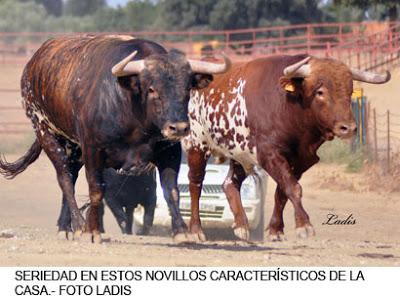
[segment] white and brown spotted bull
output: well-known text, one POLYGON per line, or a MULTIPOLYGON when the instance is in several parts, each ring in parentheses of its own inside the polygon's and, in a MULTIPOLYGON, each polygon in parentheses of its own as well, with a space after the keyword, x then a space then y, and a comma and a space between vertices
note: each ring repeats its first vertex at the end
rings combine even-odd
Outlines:
POLYGON ((207 159, 212 155, 231 159, 230 169, 223 186, 225 192, 234 216, 233 232, 240 238, 245 240, 249 239, 248 221, 240 199, 240 190, 242 182, 255 166, 261 166, 276 182, 275 205, 268 229, 270 239, 277 240, 282 238, 284 226, 282 212, 289 197, 295 209, 295 220, 297 235, 302 238, 315 234, 308 215, 302 205, 302 189, 298 181, 304 172, 319 161, 317 150, 324 142, 335 137, 344 138, 351 137, 357 129, 351 110, 351 96, 353 89, 353 79, 371 83, 386 83, 390 78, 390 73, 381 75, 348 68, 345 64, 335 60, 301 56, 275 56, 232 66, 230 71, 217 77, 207 88, 192 92, 189 105, 190 135, 184 139, 183 146, 188 154, 189 173, 192 214, 189 229, 197 240, 204 240, 199 213, 199 202, 207 159))
POLYGON ((177 186, 177 178, 181 157, 180 139, 188 133, 188 105, 191 89, 205 87, 212 79, 212 74, 224 72, 229 68, 229 60, 225 57, 225 63, 220 64, 189 60, 180 52, 172 50, 168 52, 157 43, 128 36, 108 35, 72 35, 52 39, 44 43, 33 56, 25 67, 21 81, 23 103, 27 116, 32 122, 36 138, 28 152, 16 162, 10 163, 0 159, 0 173, 11 179, 23 171, 38 158, 43 149, 56 169, 58 182, 63 193, 63 210, 67 210, 71 215, 72 228, 78 237, 83 232, 87 239, 100 242, 99 225, 99 207, 104 195, 103 169, 107 168, 122 169, 128 172, 146 170, 155 165, 159 171, 162 188, 171 213, 173 235, 185 241, 187 229, 179 211, 179 192, 177 186), (90 207, 85 221, 79 211, 75 198, 74 186, 80 169, 85 166, 87 182, 89 187, 90 207))

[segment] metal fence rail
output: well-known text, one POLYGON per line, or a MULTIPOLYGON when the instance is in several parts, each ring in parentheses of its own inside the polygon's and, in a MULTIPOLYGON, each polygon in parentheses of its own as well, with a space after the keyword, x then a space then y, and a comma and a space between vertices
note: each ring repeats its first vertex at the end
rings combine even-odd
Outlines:
POLYGON ((369 134, 369 141, 368 148, 374 162, 382 165, 386 173, 390 173, 392 168, 393 153, 398 153, 398 149, 400 145, 400 115, 389 111, 388 109, 385 113, 378 113, 374 107, 369 117, 369 124, 368 128, 369 134))
MULTIPOLYGON (((347 51, 351 53, 359 53, 365 49, 365 44, 355 43, 380 32, 385 32, 394 27, 400 26, 400 22, 393 23, 383 22, 367 22, 353 23, 331 23, 303 24, 249 29, 218 31, 166 31, 152 32, 148 31, 136 32, 126 32, 120 34, 130 34, 137 37, 149 38, 160 42, 168 48, 177 48, 192 56, 199 56, 205 52, 212 54, 216 52, 224 51, 234 59, 242 61, 262 56, 285 53, 306 53, 324 56, 333 56, 338 50, 341 55, 347 51), (212 50, 205 50, 207 45, 212 50)), ((3 31, 0 35, 0 64, 24 64, 41 44, 49 38, 65 34, 54 32, 22 32, 16 33, 3 31)), ((370 39, 368 45, 381 45, 383 40, 370 39)), ((113 32, 102 34, 118 34, 113 32)))

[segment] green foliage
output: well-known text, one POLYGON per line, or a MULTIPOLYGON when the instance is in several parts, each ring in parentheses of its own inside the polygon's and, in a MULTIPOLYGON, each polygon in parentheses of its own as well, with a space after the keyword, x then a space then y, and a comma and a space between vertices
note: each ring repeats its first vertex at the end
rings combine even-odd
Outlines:
POLYGON ((323 17, 323 21, 328 22, 359 22, 363 20, 365 12, 361 9, 357 7, 350 7, 344 4, 339 4, 335 5, 327 5, 324 9, 323 17))
POLYGON ((78 16, 83 16, 93 14, 99 9, 105 6, 105 0, 83 0, 85 1, 79 0, 68 0, 65 5, 65 14, 69 15, 78 16))
POLYGON ((17 0, 20 2, 30 2, 34 1, 35 3, 43 6, 46 10, 48 14, 56 16, 60 16, 62 15, 63 5, 63 0, 17 0))
MULTIPOLYGON (((325 22, 358 21, 373 19, 383 20, 388 18, 392 20, 398 18, 399 1, 393 0, 249 0, 135 0, 129 1, 126 6, 114 8, 106 6, 106 0, 0 0, 0 31, 61 31, 65 32, 80 31, 130 31, 153 30, 204 30, 213 29, 218 30, 261 27, 325 21, 325 22)), ((235 35, 233 39, 247 37, 235 35)))
POLYGON ((365 16, 370 17, 372 12, 372 14, 376 14, 372 17, 375 19, 388 19, 391 21, 396 21, 399 17, 398 11, 400 8, 400 0, 334 0, 334 5, 343 5, 349 7, 357 7, 363 11, 365 16))
POLYGON ((46 30, 43 20, 47 18, 47 13, 43 6, 37 4, 31 1, 27 2, 19 2, 11 0, 4 0, 0 2, 0 31, 8 31, 12 32, 19 31, 31 32, 38 31, 42 31, 46 30))
POLYGON ((175 29, 184 29, 196 27, 219 29, 227 29, 248 28, 257 27, 263 24, 272 24, 276 21, 282 24, 282 20, 286 20, 290 23, 297 23, 316 22, 321 20, 321 14, 317 0, 221 0, 217 1, 209 0, 193 0, 189 1, 173 0, 167 0, 161 3, 163 12, 160 17, 163 24, 167 27, 175 29))
POLYGON ((342 164, 346 165, 346 170, 349 172, 359 172, 362 170, 365 156, 361 148, 360 148, 353 152, 349 144, 344 142, 340 139, 336 139, 322 145, 318 151, 318 154, 322 162, 329 163, 342 164))
MULTIPOLYGON (((127 6, 122 9, 120 9, 121 15, 120 17, 125 19, 126 30, 131 31, 137 31, 144 30, 155 29, 154 24, 160 16, 161 6, 154 1, 146 0, 139 1, 137 0, 135 1, 128 2, 127 6)), ((160 28, 161 30, 164 28, 160 28)))

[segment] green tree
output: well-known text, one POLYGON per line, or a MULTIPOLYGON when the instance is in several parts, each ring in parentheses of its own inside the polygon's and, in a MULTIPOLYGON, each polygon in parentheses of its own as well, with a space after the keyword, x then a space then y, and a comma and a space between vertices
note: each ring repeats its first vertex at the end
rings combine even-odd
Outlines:
POLYGON ((125 11, 121 8, 114 9, 109 7, 105 7, 97 10, 95 14, 91 15, 93 29, 90 31, 128 31, 129 29, 127 15, 125 11))
POLYGON ((36 3, 41 4, 43 5, 48 13, 49 14, 56 16, 61 16, 63 11, 63 1, 61 0, 35 0, 36 3))
POLYGON ((351 6, 355 6, 366 11, 372 7, 370 6, 379 6, 384 8, 382 15, 383 18, 387 18, 391 21, 395 21, 399 18, 399 14, 400 2, 399 0, 334 0, 335 5, 336 4, 343 4, 351 6))
POLYGON ((269 25, 271 24, 316 22, 321 20, 322 13, 318 6, 319 1, 315 0, 221 0, 217 1, 209 0, 193 0, 189 1, 171 0, 165 0, 162 4, 162 13, 160 17, 164 20, 163 26, 175 29, 184 29, 196 27, 219 29, 248 28, 269 25))
POLYGON ((125 20, 125 23, 127 26, 126 30, 130 31, 134 31, 154 29, 156 25, 154 24, 156 21, 160 13, 160 5, 154 1, 146 0, 135 0, 130 2, 123 8, 125 20))
POLYGON ((46 10, 48 14, 56 16, 60 16, 62 15, 63 7, 63 0, 19 0, 19 2, 30 2, 34 1, 35 3, 43 6, 46 10))
POLYGON ((209 26, 209 16, 211 12, 216 4, 216 1, 212 0, 193 0, 189 1, 173 0, 165 0, 159 4, 162 12, 159 17, 159 20, 157 20, 157 25, 163 29, 186 29, 198 27, 199 28, 204 28, 209 26))
POLYGON ((16 32, 21 31, 33 32, 36 31, 45 31, 46 27, 43 21, 46 19, 47 15, 46 11, 42 5, 38 5, 31 1, 29 2, 18 2, 11 0, 4 0, 0 2, 0 31, 16 32))
POLYGON ((79 0, 68 0, 65 4, 65 15, 82 16, 89 15, 93 14, 99 9, 105 6, 106 4, 105 0, 83 0, 85 1, 79 0))

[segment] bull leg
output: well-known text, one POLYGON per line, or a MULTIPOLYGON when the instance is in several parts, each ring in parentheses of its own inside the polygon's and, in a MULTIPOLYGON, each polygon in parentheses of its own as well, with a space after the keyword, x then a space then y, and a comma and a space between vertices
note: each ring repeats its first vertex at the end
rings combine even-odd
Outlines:
MULTIPOLYGON (((275 194, 275 201, 273 213, 271 217, 270 223, 268 228, 269 232, 268 236, 270 241, 279 241, 283 240, 284 230, 283 211, 288 199, 286 195, 282 189, 278 185, 275 194)), ((294 165, 293 172, 297 180, 301 180, 300 179, 303 173, 307 170, 313 165, 319 161, 318 156, 313 156, 306 160, 304 159, 302 160, 298 158, 293 159, 294 165), (304 162, 308 162, 305 164, 304 162)), ((303 229, 297 231, 299 235, 303 230, 302 237, 315 234, 313 228, 310 223, 306 228, 305 235, 303 229)))
POLYGON ((127 220, 125 230, 127 235, 132 235, 133 219, 134 207, 130 206, 128 206, 125 208, 125 212, 126 220, 127 220))
POLYGON ((156 198, 153 198, 155 199, 150 201, 152 202, 144 206, 143 226, 141 230, 138 233, 138 235, 148 235, 153 224, 155 207, 156 205, 156 198))
POLYGON ((195 148, 193 148, 188 151, 187 157, 189 170, 188 178, 189 176, 189 188, 191 199, 191 217, 189 225, 189 230, 193 239, 197 242, 203 242, 207 240, 203 232, 199 212, 199 202, 201 194, 202 188, 202 184, 204 179, 206 166, 208 157, 205 151, 195 148))
POLYGON ((57 138, 55 134, 51 132, 47 126, 42 122, 40 125, 40 130, 37 130, 37 136, 42 148, 46 153, 56 170, 58 182, 63 194, 63 198, 68 205, 70 211, 72 228, 73 231, 78 234, 85 228, 85 221, 80 213, 75 197, 75 193, 73 175, 71 171, 69 158, 66 150, 57 138))
POLYGON ((127 234, 127 221, 128 223, 127 217, 119 200, 119 199, 111 197, 112 198, 107 198, 105 199, 107 204, 115 218, 121 230, 122 234, 127 234))
POLYGON ((87 212, 86 221, 86 226, 85 231, 83 236, 84 240, 96 243, 100 243, 101 241, 99 215, 99 209, 104 196, 104 188, 105 186, 103 178, 103 172, 104 168, 102 164, 104 160, 100 152, 92 148, 84 150, 85 165, 86 171, 86 176, 89 188, 90 206, 87 212))
POLYGON ((232 226, 234 230, 234 234, 239 238, 243 240, 249 240, 250 236, 249 226, 247 217, 241 202, 240 190, 242 183, 246 178, 246 174, 242 166, 237 162, 231 159, 230 163, 230 167, 226 178, 223 184, 223 188, 226 195, 232 212, 234 216, 234 223, 232 226))
MULTIPOLYGON (((59 238, 65 238, 69 239, 69 233, 72 232, 71 222, 72 222, 71 216, 71 212, 66 198, 63 194, 62 202, 62 206, 61 210, 60 215, 57 221, 58 230, 58 234, 59 238)), ((81 163, 80 165, 70 166, 69 170, 71 175, 72 182, 74 186, 78 177, 79 171, 82 166, 81 163)))
POLYGON ((162 186, 164 197, 167 202, 171 215, 172 232, 173 232, 175 242, 178 243, 187 242, 188 238, 186 234, 187 232, 187 228, 185 223, 180 213, 179 208, 179 191, 177 185, 177 180, 178 174, 176 170, 169 168, 159 169, 161 186, 162 186))
POLYGON ((99 209, 99 232, 101 233, 105 233, 104 224, 104 212, 105 214, 104 207, 104 202, 100 202, 99 209))
POLYGON ((58 237, 61 239, 69 239, 69 233, 72 232, 71 221, 71 215, 67 201, 65 197, 63 195, 62 200, 62 204, 60 213, 59 217, 57 221, 58 233, 58 237))
POLYGON ((293 170, 284 156, 280 154, 278 150, 272 147, 259 147, 265 151, 260 151, 258 155, 258 159, 261 165, 277 183, 284 193, 291 201, 294 207, 295 213, 295 220, 297 236, 300 238, 307 238, 307 237, 315 234, 314 230, 310 222, 309 217, 303 207, 301 199, 302 197, 302 188, 293 172, 293 170))
POLYGON ((185 243, 190 241, 187 235, 187 227, 181 215, 179 208, 179 191, 177 181, 181 158, 181 145, 178 143, 165 147, 165 144, 161 143, 159 153, 156 148, 157 155, 155 162, 159 172, 161 185, 163 190, 164 197, 168 205, 171 216, 172 230, 175 243, 185 243))
MULTIPOLYGON (((72 182, 74 187, 78 177, 79 172, 82 167, 81 156, 81 151, 78 145, 71 143, 67 141, 62 137, 58 137, 57 140, 63 145, 65 150, 68 157, 68 168, 71 175, 72 182)), ((71 212, 66 198, 63 194, 61 211, 57 222, 58 230, 58 237, 62 239, 68 239, 73 237, 69 237, 70 232, 72 232, 71 221, 71 212)))
POLYGON ((278 186, 276 187, 275 196, 275 200, 273 212, 268 228, 269 233, 268 237, 270 241, 279 241, 283 240, 284 230, 283 211, 288 199, 286 195, 282 189, 278 186))

